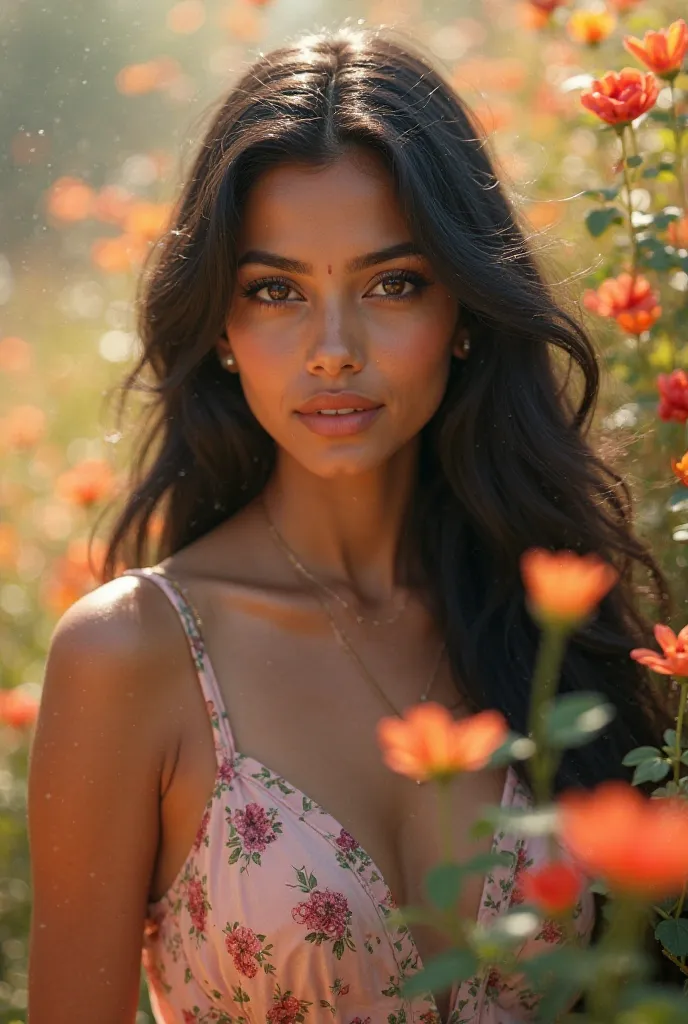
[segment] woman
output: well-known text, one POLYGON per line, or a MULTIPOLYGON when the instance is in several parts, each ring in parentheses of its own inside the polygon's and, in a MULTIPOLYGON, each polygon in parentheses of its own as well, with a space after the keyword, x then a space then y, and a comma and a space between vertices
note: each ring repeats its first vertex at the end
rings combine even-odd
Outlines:
MULTIPOLYGON (((595 351, 581 326, 555 302, 533 258, 470 115, 436 69, 391 36, 349 31, 313 37, 260 58, 227 97, 211 125, 145 284, 139 313, 144 354, 128 388, 147 380, 151 417, 143 433, 139 473, 111 539, 106 583, 67 612, 53 638, 31 764, 30 817, 35 896, 31 943, 30 1014, 31 1024, 125 1024, 137 1007, 141 945, 158 1022, 368 1021, 501 1022, 529 1019, 539 999, 522 977, 497 972, 405 1001, 399 987, 447 942, 431 929, 388 924, 391 907, 421 902, 423 874, 439 860, 434 793, 386 770, 375 739, 377 721, 429 697, 463 717, 488 706, 502 710, 514 730, 525 732, 537 632, 526 612, 518 568, 521 552, 534 545, 600 552, 622 570, 621 581, 568 649, 561 688, 599 690, 616 703, 618 716, 599 741, 567 754, 557 777, 557 790, 624 774, 620 759, 634 745, 655 743, 663 723, 642 668, 628 657, 651 633, 634 605, 629 572, 640 562, 666 603, 662 574, 630 527, 623 485, 583 438, 599 387, 595 351), (582 372, 583 394, 577 405, 556 363, 564 352, 582 372), (147 566, 154 522, 163 522, 157 564, 122 575, 121 564, 147 566)), ((454 841, 457 858, 491 849, 490 839, 472 841, 469 828, 485 804, 526 805, 530 798, 525 769, 491 769, 455 781, 454 841)), ((518 898, 514 868, 473 880, 461 893, 460 913, 487 923, 518 898)), ((544 845, 497 835, 494 847, 514 850, 519 868, 546 857, 544 845)), ((595 909, 588 893, 577 907, 577 932, 589 942, 595 909)), ((552 923, 522 950, 524 958, 562 938, 552 923)))

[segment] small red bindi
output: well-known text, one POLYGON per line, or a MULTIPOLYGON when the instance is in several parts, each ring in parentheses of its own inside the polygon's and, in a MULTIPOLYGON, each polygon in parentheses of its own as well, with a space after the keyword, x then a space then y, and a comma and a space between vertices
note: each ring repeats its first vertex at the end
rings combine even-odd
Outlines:
POLYGON ((331 275, 332 273, 332 266, 328 264, 328 274, 331 275))

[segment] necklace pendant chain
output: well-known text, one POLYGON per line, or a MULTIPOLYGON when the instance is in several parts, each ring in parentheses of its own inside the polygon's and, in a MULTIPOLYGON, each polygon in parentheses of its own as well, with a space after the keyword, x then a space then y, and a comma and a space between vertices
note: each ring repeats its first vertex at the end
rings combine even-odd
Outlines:
MULTIPOLYGON (((338 600, 347 609, 349 605, 327 586, 316 579, 302 564, 274 525, 264 502, 264 510, 270 532, 277 545, 281 548, 296 571, 310 582, 316 585, 316 596, 327 618, 336 640, 347 652, 364 678, 369 682, 396 716, 400 718, 400 714, 383 689, 364 664, 344 632, 337 624, 327 603, 322 597, 320 590, 328 592, 338 600)), ((429 683, 418 699, 422 702, 427 702, 441 665, 447 642, 442 641, 429 683)), ((396 619, 405 608, 408 600, 408 595, 401 610, 397 612, 396 619)), ((359 623, 365 621, 361 616, 355 616, 359 623)), ((379 621, 373 620, 373 624, 380 625, 379 621)), ((381 620, 389 623, 391 620, 381 620)))

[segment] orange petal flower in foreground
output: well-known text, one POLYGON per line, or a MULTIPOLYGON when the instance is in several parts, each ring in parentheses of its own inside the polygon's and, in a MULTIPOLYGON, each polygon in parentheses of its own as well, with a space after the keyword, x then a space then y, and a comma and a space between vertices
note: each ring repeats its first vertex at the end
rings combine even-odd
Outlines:
POLYGON ((525 552, 521 558, 521 571, 530 607, 539 619, 561 623, 575 623, 587 617, 619 578, 617 570, 594 554, 582 556, 570 551, 551 552, 543 549, 534 548, 525 552))
POLYGON ((492 755, 506 740, 509 727, 499 711, 487 710, 461 720, 456 721, 444 706, 436 702, 427 702, 408 709, 403 718, 385 717, 378 722, 377 737, 385 764, 394 771, 417 780, 445 779, 464 771, 475 771, 484 767, 492 755))
POLYGON ((688 418, 688 374, 684 369, 673 370, 670 374, 659 374, 657 378, 657 384, 660 395, 660 402, 658 408, 658 416, 665 421, 687 422, 688 418))
POLYGON ((617 277, 604 280, 597 290, 589 289, 583 293, 583 303, 586 308, 600 316, 612 318, 628 333, 639 334, 649 329, 660 318, 662 311, 659 295, 644 276, 637 274, 634 278, 630 273, 624 272, 617 277))
POLYGON ((532 870, 523 872, 520 879, 521 893, 526 901, 532 903, 546 914, 560 914, 570 909, 576 904, 583 885, 584 877, 581 871, 572 864, 561 862, 553 862, 532 870))
POLYGON ((624 68, 620 72, 608 71, 599 79, 595 79, 589 89, 582 92, 580 99, 583 105, 602 120, 614 126, 621 126, 629 123, 648 111, 655 104, 659 91, 659 84, 651 72, 642 72, 633 68, 624 68))
POLYGON ((109 464, 105 460, 93 458, 83 460, 57 478, 56 489, 58 496, 72 503, 88 507, 111 496, 115 488, 115 479, 113 471, 109 464))
POLYGON ((659 623, 654 626, 654 635, 663 652, 663 656, 653 650, 644 648, 638 648, 631 650, 630 655, 633 659, 644 665, 648 666, 651 670, 660 674, 688 677, 688 625, 683 627, 676 636, 671 628, 663 624, 659 623))
POLYGON ((606 10, 597 11, 589 10, 578 10, 573 12, 568 21, 566 26, 569 37, 577 42, 590 45, 596 45, 608 38, 616 24, 616 18, 606 10))
POLYGON ((688 488, 688 451, 682 456, 681 460, 676 460, 673 456, 671 459, 672 470, 678 479, 688 488))
POLYGON ((623 44, 627 51, 634 55, 652 71, 661 77, 673 79, 679 72, 688 48, 688 26, 682 17, 671 24, 668 28, 657 31, 646 30, 643 41, 633 36, 624 36, 623 44))
POLYGON ((614 891, 647 899, 655 899, 678 893, 688 878, 688 804, 678 798, 647 798, 630 785, 619 780, 609 780, 591 792, 574 790, 566 792, 559 798, 558 815, 558 830, 565 846, 588 875, 602 878, 614 891))
POLYGON ((33 725, 37 717, 39 702, 35 697, 31 697, 17 689, 0 690, 0 724, 7 725, 17 729, 29 727, 33 725))

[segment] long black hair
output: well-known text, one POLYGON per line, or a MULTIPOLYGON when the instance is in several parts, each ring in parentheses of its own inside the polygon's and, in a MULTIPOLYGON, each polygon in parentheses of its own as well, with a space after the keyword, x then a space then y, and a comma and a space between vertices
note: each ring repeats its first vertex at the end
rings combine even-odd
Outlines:
POLYGON ((592 744, 567 752, 558 771, 555 790, 631 775, 620 763, 632 746, 662 743, 662 729, 672 724, 667 701, 657 700, 647 670, 628 657, 632 647, 652 645, 651 623, 639 609, 640 594, 656 604, 657 620, 670 612, 668 584, 646 545, 633 533, 630 489, 587 439, 601 375, 594 347, 579 320, 555 298, 489 156, 487 140, 467 107, 426 57, 389 32, 346 29, 309 37, 260 57, 222 101, 201 144, 167 232, 141 276, 137 308, 143 355, 124 385, 125 395, 144 387, 150 395, 131 490, 112 532, 104 579, 113 577, 119 564, 146 564, 153 522, 163 522, 156 555, 166 557, 206 533, 261 492, 274 466, 275 445, 248 408, 239 378, 220 369, 215 348, 232 298, 237 261, 236 242, 246 193, 265 169, 289 160, 325 165, 353 146, 368 147, 386 161, 413 237, 457 299, 472 341, 469 359, 454 360, 443 401, 424 431, 411 520, 423 568, 447 642, 457 686, 473 709, 500 708, 514 730, 526 734, 530 686, 539 632, 526 610, 519 570, 520 555, 532 546, 599 554, 619 569, 620 581, 600 605, 596 618, 572 638, 566 653, 561 690, 598 690, 617 707, 616 719, 592 744))

